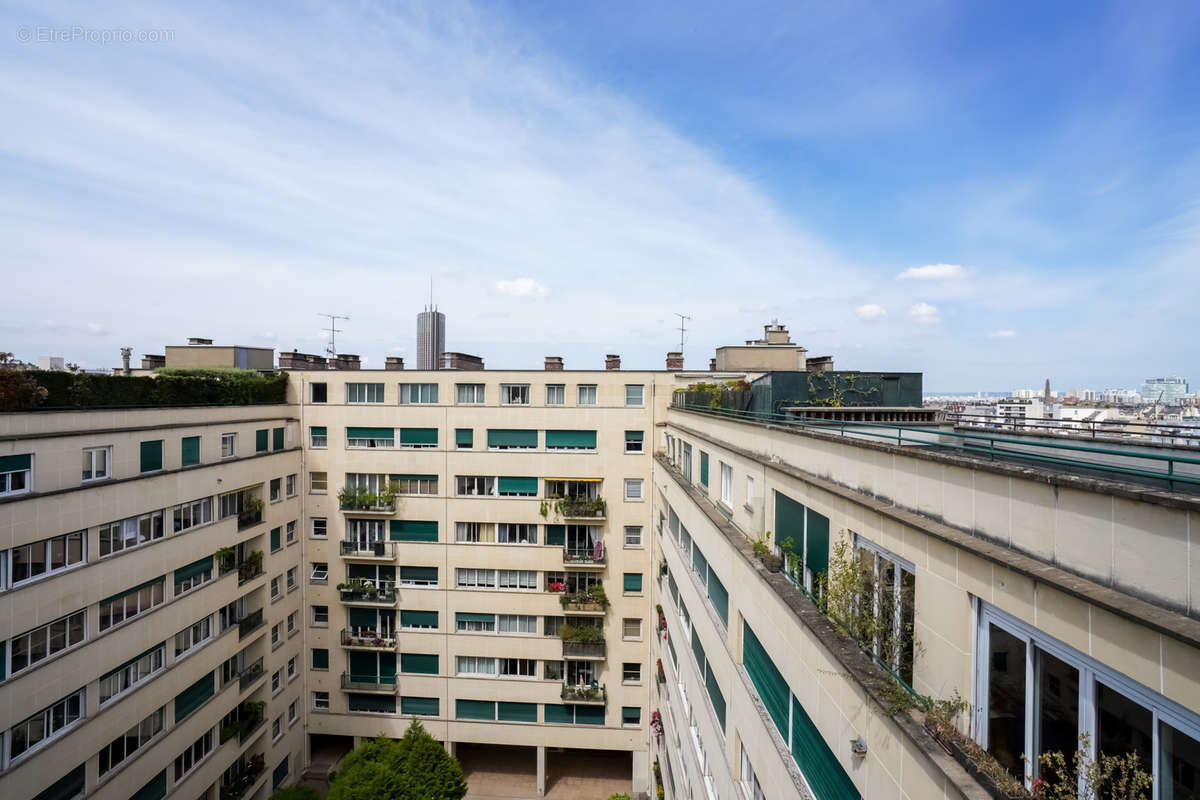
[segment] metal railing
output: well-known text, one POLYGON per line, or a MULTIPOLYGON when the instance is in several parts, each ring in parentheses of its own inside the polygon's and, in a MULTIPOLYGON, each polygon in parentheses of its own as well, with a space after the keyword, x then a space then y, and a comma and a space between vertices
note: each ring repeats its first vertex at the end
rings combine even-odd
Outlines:
POLYGON ((1184 440, 1188 446, 1200 446, 1200 427, 1177 425, 1168 420, 1157 422, 1145 422, 1133 420, 1101 420, 1049 419, 947 412, 946 420, 962 427, 978 427, 999 430, 1019 431, 1023 429, 1060 435, 1085 436, 1090 438, 1107 437, 1118 438, 1136 443, 1137 438, 1143 438, 1153 442, 1157 439, 1184 440))
POLYGON ((244 668, 239 674, 239 691, 244 691, 258 679, 264 675, 264 660, 262 656, 259 659, 244 668))
POLYGON ((397 542, 387 541, 361 542, 354 540, 341 540, 340 545, 340 555, 344 557, 377 558, 391 558, 395 556, 397 542))
POLYGON ((393 633, 379 634, 373 631, 365 630, 355 631, 349 628, 343 628, 340 635, 340 642, 342 646, 353 647, 361 647, 388 650, 393 649, 397 643, 393 633))
POLYGON ((606 643, 602 641, 600 642, 576 642, 563 640, 563 658, 588 659, 602 659, 606 657, 606 643))
POLYGON ((389 692, 394 691, 396 684, 396 675, 362 675, 343 672, 341 676, 340 685, 342 689, 356 691, 374 691, 389 692))
POLYGON ((261 608, 243 617, 238 623, 239 640, 243 639, 265 624, 263 610, 261 608))
POLYGON ((341 602, 350 603, 395 604, 397 597, 395 585, 369 589, 339 589, 339 595, 341 602))
POLYGON ((601 546, 598 557, 594 547, 585 547, 587 548, 572 549, 564 548, 563 553, 563 562, 567 565, 604 565, 606 561, 607 550, 601 546))
POLYGON ((559 696, 564 702, 578 704, 605 704, 607 699, 606 685, 597 686, 589 685, 576 685, 564 683, 559 696))
POLYGON ((999 430, 976 433, 928 426, 921 427, 869 422, 833 421, 794 418, 784 414, 753 412, 680 405, 673 403, 672 409, 702 415, 823 433, 847 438, 924 448, 951 453, 965 453, 989 459, 1031 463, 1053 468, 1096 473, 1142 481, 1162 481, 1169 488, 1186 487, 1194 489, 1200 486, 1200 458, 1097 446, 1006 436, 999 430))

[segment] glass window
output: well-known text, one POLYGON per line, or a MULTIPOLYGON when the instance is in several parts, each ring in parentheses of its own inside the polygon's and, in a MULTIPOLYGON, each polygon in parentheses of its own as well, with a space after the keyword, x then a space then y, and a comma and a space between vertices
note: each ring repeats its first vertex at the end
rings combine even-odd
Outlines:
POLYGON ((315 382, 310 385, 311 390, 310 397, 312 403, 327 403, 327 382, 315 382))
POLYGON ((1159 739, 1160 755, 1159 782, 1162 787, 1161 791, 1164 798, 1177 798, 1200 797, 1200 741, 1177 730, 1165 722, 1159 722, 1159 739))
POLYGON ((998 762, 1017 778, 1025 774, 1022 756, 1025 751, 1026 642, 992 623, 989 630, 990 638, 988 693, 988 750, 998 762))
POLYGON ((624 638, 631 639, 637 639, 641 638, 642 632, 642 618, 624 618, 622 634, 624 638))
POLYGON ((16 547, 11 550, 8 566, 10 570, 9 585, 15 586, 21 583, 65 570, 85 562, 86 536, 84 530, 16 547))
POLYGON ((328 486, 328 477, 327 472, 310 472, 310 493, 322 493, 327 492, 328 486))
POLYGON ((311 536, 314 538, 327 538, 327 518, 320 518, 314 517, 311 521, 312 525, 311 530, 311 536))
POLYGON ((328 562, 311 562, 310 582, 315 583, 327 583, 328 577, 328 562))
POLYGON ((485 385, 472 383, 470 384, 456 384, 456 402, 459 404, 483 404, 485 401, 485 385))
MULTIPOLYGON (((15 675, 21 671, 63 651, 83 643, 86 629, 86 611, 84 610, 25 632, 12 638, 9 644, 10 654, 10 675, 15 675)), ((0 660, 4 653, 0 650, 0 660)))
POLYGON ((642 547, 642 526, 624 526, 624 543, 626 547, 642 547))
POLYGON ((434 383, 399 383, 398 402, 402 404, 436 404, 438 400, 438 384, 434 383))
POLYGON ((310 444, 312 448, 326 448, 328 443, 327 426, 310 426, 310 444))
POLYGON ((546 387, 546 405, 551 406, 560 406, 565 404, 565 384, 548 384, 546 387))
POLYGON ((384 383, 346 383, 346 403, 384 403, 384 383))
POLYGON ((720 496, 721 502, 727 506, 732 506, 732 487, 733 479, 731 466, 722 462, 720 465, 720 496))
POLYGON ((312 693, 313 709, 319 711, 328 711, 330 707, 329 694, 327 691, 315 691, 312 693))
POLYGON ((588 405, 597 405, 597 385, 593 384, 582 384, 577 387, 578 391, 577 398, 577 405, 583 406, 588 405))
POLYGON ((642 493, 643 483, 642 479, 627 479, 624 480, 624 496, 626 500, 642 500, 642 493))
POLYGON ((500 388, 501 396, 500 402, 504 405, 529 405, 529 384, 501 384, 500 388))
POLYGON ((629 682, 641 682, 641 663, 625 662, 622 669, 622 680, 629 682))
POLYGON ((228 458, 236 456, 236 445, 237 433, 223 433, 221 437, 221 458, 228 458))
POLYGON ((644 385, 625 385, 625 406, 640 406, 644 405, 644 385))
POLYGON ((287 497, 292 497, 296 495, 296 482, 297 474, 290 474, 286 476, 285 485, 285 493, 287 497))
POLYGON ((1115 755, 1135 752, 1141 762, 1141 769, 1148 775, 1152 774, 1153 730, 1153 716, 1152 711, 1102 682, 1096 681, 1097 738, 1096 745, 1099 753, 1115 755))
POLYGON ((109 477, 109 463, 111 459, 111 446, 83 449, 82 481, 89 481, 103 479, 109 477))

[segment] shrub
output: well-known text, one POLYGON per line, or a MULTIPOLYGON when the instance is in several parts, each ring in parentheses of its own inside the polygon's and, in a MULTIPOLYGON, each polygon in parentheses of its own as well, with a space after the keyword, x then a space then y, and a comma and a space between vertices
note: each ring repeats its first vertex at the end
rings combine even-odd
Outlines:
POLYGON ((319 796, 312 788, 298 784, 294 784, 289 786, 279 788, 271 795, 269 800, 319 800, 319 796))
POLYGON ((328 800, 460 800, 466 793, 466 784, 460 765, 442 746, 426 732, 420 722, 414 719, 401 740, 397 741, 382 737, 366 742, 345 757, 332 781, 328 800))

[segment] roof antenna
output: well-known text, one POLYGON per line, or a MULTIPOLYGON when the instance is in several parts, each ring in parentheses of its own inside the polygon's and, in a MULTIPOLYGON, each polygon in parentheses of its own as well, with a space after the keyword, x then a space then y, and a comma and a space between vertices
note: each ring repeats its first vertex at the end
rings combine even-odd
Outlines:
POLYGON ((336 333, 343 331, 336 328, 336 321, 340 319, 348 321, 350 320, 349 316, 326 313, 320 313, 317 315, 329 318, 329 328, 321 329, 329 333, 329 337, 326 349, 326 354, 331 360, 336 358, 336 333))
POLYGON ((683 352, 684 347, 686 328, 686 321, 691 321, 692 317, 675 311, 675 315, 680 318, 680 324, 679 328, 680 334, 680 352, 683 352))

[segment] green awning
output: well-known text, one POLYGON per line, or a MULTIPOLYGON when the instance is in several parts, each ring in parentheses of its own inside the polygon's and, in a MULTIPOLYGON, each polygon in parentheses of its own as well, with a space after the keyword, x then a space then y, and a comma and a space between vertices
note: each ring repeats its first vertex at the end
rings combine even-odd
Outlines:
POLYGON ((820 732, 797 699, 793 696, 791 701, 792 715, 792 755, 815 796, 819 798, 837 798, 841 800, 858 800, 861 795, 820 732))
POLYGON ((407 673, 430 674, 434 675, 438 674, 438 654, 401 653, 401 671, 407 673))
POLYGON ((546 448, 563 448, 596 449, 596 431, 578 430, 546 430, 546 448))
POLYGON ((11 472, 27 470, 31 469, 31 454, 20 455, 0 456, 0 472, 11 472))
POLYGON ((348 610, 349 627, 356 627, 376 628, 378 623, 378 619, 376 610, 372 608, 364 608, 352 606, 348 610))
POLYGON ((439 716, 439 698, 435 697, 414 697, 402 696, 400 700, 400 713, 410 715, 439 716))
POLYGON ((644 438, 644 432, 640 430, 627 430, 625 433, 625 441, 630 442, 641 442, 644 438))
POLYGON ((438 428, 400 428, 400 443, 411 445, 436 445, 438 442, 438 428))
POLYGON ((399 481, 403 480, 408 481, 414 481, 418 480, 427 481, 436 481, 439 477, 435 474, 390 474, 389 479, 393 481, 399 481))
POLYGON ((179 568, 175 570, 174 575, 175 582, 179 583, 197 577, 206 571, 211 570, 212 564, 212 556, 207 556, 203 558, 179 568))
POLYGON ((790 688, 749 625, 743 622, 743 634, 742 657, 747 673, 759 696, 779 732, 786 740, 788 723, 790 688))
POLYGON ((438 567, 414 566, 400 566, 400 581, 420 581, 437 582, 438 567))
POLYGON ((456 612, 456 622, 472 622, 495 623, 495 613, 460 612, 456 612))
POLYGON ((502 701, 498 703, 498 708, 497 719, 506 721, 537 722, 537 705, 533 703, 505 702, 502 701))
POLYGON ((175 719, 176 725, 215 694, 215 686, 214 673, 210 672, 206 674, 197 681, 175 696, 175 719))
POLYGON ((460 447, 473 447, 473 429, 469 428, 460 428, 456 430, 456 445, 460 447))
POLYGON ((327 436, 327 426, 310 426, 310 434, 314 436, 327 436))
POLYGON ((438 542, 438 521, 398 520, 390 520, 390 540, 397 541, 438 542))
MULTIPOLYGON (((163 643, 160 643, 143 652, 123 663, 119 666, 101 676, 101 682, 118 672, 147 656, 164 647, 163 643)), ((3 656, 4 652, 2 643, 0 643, 0 656, 3 656)), ((3 662, 0 663, 1 668, 3 662)))
POLYGON ((538 431, 534 429, 489 429, 487 435, 487 447, 521 447, 536 448, 538 441, 538 431))
POLYGON ((395 433, 394 428, 354 427, 347 427, 345 436, 349 439, 394 439, 395 433))
POLYGON ((499 494, 527 494, 536 495, 538 488, 538 477, 511 477, 499 476, 497 483, 498 483, 497 490, 499 494))
POLYGON ((708 575, 708 585, 709 597, 714 607, 717 611, 723 622, 728 626, 728 593, 722 582, 718 578, 716 573, 710 569, 708 575))
POLYGON ((492 701, 486 701, 459 699, 456 702, 456 718, 461 719, 488 720, 494 720, 496 715, 496 703, 492 701))
POLYGON ((438 611, 416 610, 401 610, 400 615, 401 627, 432 627, 436 628, 438 625, 438 611))
POLYGON ((364 694, 350 693, 347 695, 348 701, 348 710, 353 711, 364 711, 382 713, 395 713, 396 707, 395 696, 383 694, 364 694))

